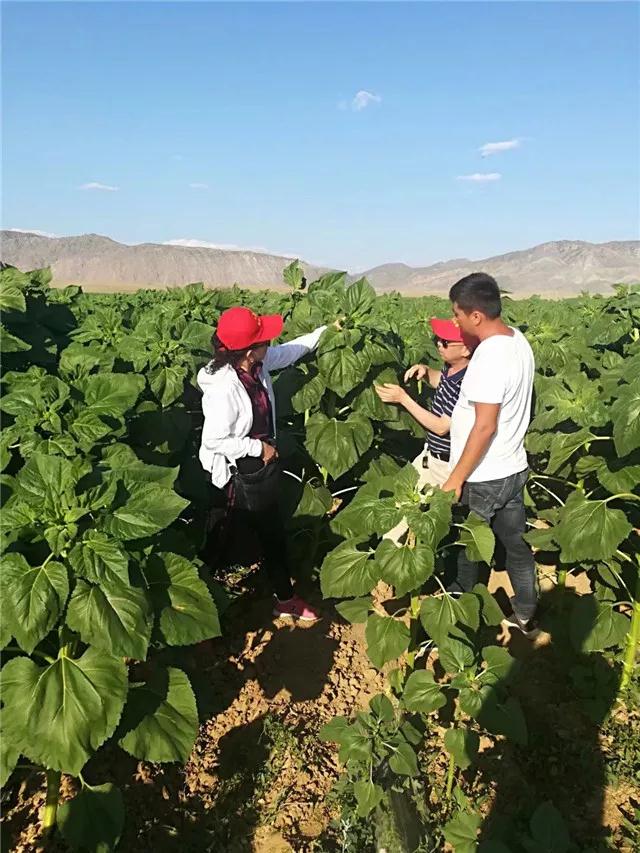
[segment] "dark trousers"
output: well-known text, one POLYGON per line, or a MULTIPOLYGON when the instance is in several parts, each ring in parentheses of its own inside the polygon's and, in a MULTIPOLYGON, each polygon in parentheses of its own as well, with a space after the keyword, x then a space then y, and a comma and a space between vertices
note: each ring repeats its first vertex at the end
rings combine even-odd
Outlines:
MULTIPOLYGON (((263 565, 276 596, 281 601, 290 599, 294 594, 288 567, 285 529, 276 504, 268 509, 260 511, 252 511, 244 509, 232 509, 233 523, 232 528, 239 536, 244 529, 249 528, 257 535, 263 560, 263 565)), ((254 473, 263 464, 259 458, 247 457, 237 461, 239 470, 248 473, 254 473)))
MULTIPOLYGON (((505 567, 514 590, 513 609, 517 616, 526 621, 534 616, 537 605, 537 584, 535 564, 531 549, 523 538, 526 528, 526 517, 524 503, 524 487, 530 473, 526 470, 502 479, 477 483, 465 483, 461 502, 490 524, 497 539, 503 546, 506 556, 505 567)), ((458 554, 456 581, 452 588, 469 592, 478 581, 479 565, 466 557, 465 549, 461 548, 458 554)))

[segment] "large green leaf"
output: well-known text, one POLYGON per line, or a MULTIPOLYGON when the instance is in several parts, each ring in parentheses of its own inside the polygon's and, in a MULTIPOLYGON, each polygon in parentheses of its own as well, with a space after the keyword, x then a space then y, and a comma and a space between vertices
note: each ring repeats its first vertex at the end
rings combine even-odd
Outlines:
POLYGON ((12 353, 16 352, 27 351, 31 349, 31 345, 25 341, 10 332, 4 325, 0 323, 0 353, 12 353))
POLYGON ((25 298, 23 290, 26 284, 25 280, 21 278, 23 274, 16 270, 17 275, 11 279, 4 273, 0 276, 0 311, 9 311, 14 310, 20 312, 26 312, 26 307, 25 298))
POLYGON ((144 573, 159 621, 160 630, 166 642, 170 645, 187 645, 200 642, 221 635, 220 626, 216 608, 207 586, 200 578, 196 567, 188 560, 176 554, 165 553, 152 556, 146 564, 144 573))
POLYGON ((598 601, 593 595, 583 595, 574 604, 571 612, 570 623, 570 633, 572 644, 577 651, 587 653, 601 651, 613 647, 621 647, 629 630, 630 620, 615 609, 611 603, 598 601))
POLYGON ((343 347, 318 355, 318 367, 320 376, 328 388, 336 392, 339 396, 344 397, 364 379, 367 373, 368 365, 354 350, 348 347, 343 347))
POLYGON ((20 757, 20 748, 18 744, 13 742, 10 736, 7 735, 7 730, 4 724, 4 717, 7 712, 3 709, 0 709, 0 729, 3 733, 3 737, 0 738, 0 787, 4 787, 9 779, 20 757))
POLYGON ((187 762, 198 732, 198 717, 195 697, 188 678, 182 670, 171 667, 166 670, 157 669, 148 682, 132 685, 120 728, 123 733, 119 740, 120 747, 137 758, 152 762, 187 762))
POLYGON ((438 646, 444 641, 460 616, 460 610, 454 597, 446 593, 426 597, 422 600, 420 608, 420 620, 427 633, 438 646))
POLYGON ((376 297, 375 291, 366 278, 363 277, 354 282, 345 289, 342 302, 345 313, 351 316, 361 316, 369 312, 375 303, 376 297))
POLYGON ((338 513, 331 523, 332 530, 344 536, 360 536, 389 531, 402 519, 403 511, 396 500, 391 494, 391 487, 386 488, 386 480, 376 480, 367 483, 361 487, 349 505, 338 513))
POLYGON ((615 447, 619 456, 625 456, 640 446, 640 391, 637 381, 633 384, 622 386, 618 398, 611 407, 611 417, 614 425, 613 432, 615 447))
POLYGON ((393 541, 383 540, 377 548, 375 558, 379 562, 382 580, 394 587, 396 596, 401 596, 411 591, 416 590, 430 577, 434 569, 434 554, 430 547, 418 542, 415 547, 397 546, 393 541))
POLYGON ((370 595, 345 601, 336 603, 336 609, 344 619, 353 624, 361 624, 365 623, 372 608, 372 600, 370 595))
POLYGON ((427 714, 442 707, 446 704, 446 698, 440 687, 434 680, 433 674, 426 670, 418 670, 411 673, 406 683, 402 698, 407 711, 427 714))
POLYGON ((495 545, 495 537, 489 525, 478 515, 474 512, 470 512, 468 517, 462 525, 459 540, 461 545, 465 547, 466 556, 473 561, 481 561, 490 564, 493 557, 495 545))
POLYGON ((183 392, 185 380, 187 375, 187 369, 181 366, 170 365, 168 366, 159 366, 149 371, 148 378, 150 388, 163 407, 168 406, 180 398, 183 392))
POLYGON ((172 523, 189 503, 174 492, 155 483, 140 483, 129 486, 129 498, 124 505, 114 510, 105 522, 105 527, 109 533, 124 540, 146 537, 155 534, 172 523))
POLYGON ((581 477, 594 473, 603 487, 612 494, 628 493, 633 491, 640 483, 640 464, 628 464, 628 460, 608 460, 602 457, 586 456, 578 460, 575 467, 576 473, 581 477))
POLYGON ((61 563, 50 561, 36 567, 30 566, 22 554, 11 553, 3 556, 0 562, 0 572, 2 572, 3 595, 7 597, 9 605, 8 610, 5 614, 8 618, 8 627, 20 647, 30 654, 56 625, 64 608, 69 592, 67 570, 61 563))
POLYGON ((384 795, 383 789, 368 779, 364 779, 354 783, 353 790, 357 803, 357 812, 358 816, 363 818, 368 816, 376 807, 381 801, 384 795))
POLYGON ((120 582, 102 582, 100 586, 78 579, 69 603, 67 613, 67 623, 72 630, 77 631, 85 642, 112 654, 145 661, 153 624, 150 603, 143 590, 120 582))
POLYGON ((465 811, 461 811, 444 826, 444 837, 452 846, 456 853, 474 853, 477 849, 477 839, 478 831, 482 823, 482 816, 478 814, 473 814, 465 811))
POLYGON ((128 688, 126 668, 122 659, 91 647, 79 658, 60 657, 52 664, 42 668, 26 657, 14 658, 5 665, 0 673, 3 701, 8 712, 3 715, 4 736, 33 762, 77 776, 88 759, 114 731, 120 718, 128 688))
POLYGON ((300 412, 311 409, 319 403, 326 390, 326 383, 319 374, 311 378, 308 378, 303 386, 292 396, 291 401, 293 407, 295 411, 300 412))
POLYGON ((486 664, 486 668, 482 672, 480 677, 484 684, 489 684, 506 683, 517 667, 517 661, 509 652, 507 648, 496 646, 488 646, 482 649, 482 657, 486 664))
POLYGON ((389 759, 389 767, 397 774, 413 777, 418 775, 418 769, 416 753, 407 741, 401 741, 395 748, 389 759))
POLYGON ((444 745, 446 750, 453 758, 456 765, 462 769, 466 769, 476 760, 479 748, 479 735, 471 729, 459 727, 459 728, 448 728, 444 737, 444 745))
POLYGON ((439 660, 445 672, 452 673, 456 673, 461 672, 472 665, 474 661, 474 653, 472 648, 465 642, 460 639, 448 636, 439 644, 438 648, 439 660))
POLYGON ((378 563, 373 557, 374 551, 366 546, 363 551, 364 541, 356 539, 350 539, 340 544, 324 558, 320 573, 321 590, 324 598, 334 597, 339 598, 365 595, 371 591, 380 579, 380 567, 378 563))
POLYGON ((100 373, 88 377, 83 381, 81 386, 85 396, 85 402, 96 414, 116 417, 120 417, 134 405, 145 385, 144 377, 131 373, 117 374, 100 373))
POLYGON ((21 470, 17 478, 18 494, 34 507, 57 511, 65 496, 69 497, 77 481, 76 471, 72 462, 61 457, 55 456, 47 456, 35 452, 21 470))
POLYGON ((109 853, 115 849, 124 828, 125 812, 122 795, 119 789, 110 782, 101 785, 93 786, 84 785, 76 797, 61 804, 58 811, 58 825, 61 833, 67 843, 74 850, 85 850, 91 853, 109 853))
POLYGON ((357 413, 353 413, 344 421, 326 417, 323 413, 317 413, 308 418, 305 445, 314 460, 328 471, 336 479, 354 466, 371 445, 374 433, 370 421, 357 413))
POLYGON ((139 459, 130 446, 116 442, 103 450, 103 463, 109 471, 121 478, 127 488, 135 483, 153 482, 166 488, 173 488, 175 482, 179 472, 179 467, 168 467, 160 465, 148 464, 139 459))
POLYGON ((530 827, 536 853, 566 853, 570 847, 570 839, 567 826, 560 813, 550 801, 546 801, 537 807, 530 821, 530 827))
POLYGON ((101 412, 88 407, 81 410, 78 415, 68 426, 71 432, 79 442, 81 448, 86 452, 90 451, 98 441, 111 433, 112 429, 100 416, 101 412))
POLYGON ((206 353, 210 352, 212 336, 214 332, 213 327, 200 321, 192 320, 186 326, 181 336, 180 343, 190 349, 206 353))
POLYGON ((128 564, 128 556, 122 549, 117 541, 97 531, 88 530, 81 541, 76 544, 69 554, 69 562, 77 574, 99 584, 104 582, 125 584, 129 583, 128 564))
POLYGON ((526 721, 520 704, 516 698, 511 696, 502 702, 496 690, 489 687, 482 691, 482 705, 479 711, 475 715, 480 725, 493 734, 503 735, 525 747, 528 739, 526 721))
POLYGON ((438 489, 430 495, 427 506, 416 506, 410 509, 406 516, 410 528, 422 541, 430 546, 435 551, 450 529, 452 514, 453 493, 444 492, 438 489))
POLYGON ((369 616, 365 631, 368 656, 377 668, 381 669, 386 663, 397 658, 409 648, 410 634, 408 627, 398 619, 391 617, 384 617, 374 613, 369 616))
POLYGON ((603 500, 590 500, 581 492, 576 490, 570 495, 561 511, 559 524, 554 528, 554 538, 561 547, 561 562, 570 564, 584 560, 592 562, 609 559, 616 551, 621 543, 631 532, 632 526, 621 510, 612 508, 603 500))
POLYGON ((567 434, 563 433, 553 433, 550 440, 550 455, 548 464, 546 470, 548 474, 553 474, 580 448, 586 445, 594 436, 589 429, 582 429, 577 432, 567 434))

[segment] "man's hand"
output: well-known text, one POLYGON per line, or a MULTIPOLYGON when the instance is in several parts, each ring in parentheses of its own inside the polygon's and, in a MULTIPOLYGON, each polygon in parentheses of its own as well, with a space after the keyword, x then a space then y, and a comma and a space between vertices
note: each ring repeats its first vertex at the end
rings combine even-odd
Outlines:
POLYGON ((397 384, 386 383, 382 385, 374 385, 375 391, 383 402, 388 403, 403 404, 408 397, 408 393, 397 384))
POLYGON ((456 500, 460 501, 462 490, 462 485, 459 481, 455 480, 450 476, 447 480, 441 487, 442 491, 447 492, 454 492, 456 496, 456 500))
POLYGON ((265 465, 266 465, 273 461, 278 457, 278 453, 276 448, 268 443, 263 441, 262 444, 262 451, 261 458, 265 465))
POLYGON ((411 378, 415 378, 418 382, 424 380, 428 375, 428 368, 426 365, 419 363, 408 368, 404 375, 404 383, 408 382, 411 378))

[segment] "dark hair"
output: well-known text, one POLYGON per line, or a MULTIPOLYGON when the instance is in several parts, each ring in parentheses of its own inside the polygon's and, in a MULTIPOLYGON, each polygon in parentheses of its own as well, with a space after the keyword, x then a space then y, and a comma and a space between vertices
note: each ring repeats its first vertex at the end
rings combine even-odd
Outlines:
POLYGON ((209 374, 213 374, 218 370, 226 365, 230 365, 235 368, 240 363, 247 353, 247 348, 239 350, 230 350, 225 347, 218 337, 216 333, 214 333, 211 340, 213 351, 213 357, 209 363, 205 366, 205 371, 209 374))
POLYGON ((455 283, 449 291, 449 297, 452 303, 456 303, 467 314, 473 311, 483 312, 488 319, 495 319, 501 315, 501 299, 500 292, 497 282, 491 275, 481 272, 475 272, 464 277, 455 283))

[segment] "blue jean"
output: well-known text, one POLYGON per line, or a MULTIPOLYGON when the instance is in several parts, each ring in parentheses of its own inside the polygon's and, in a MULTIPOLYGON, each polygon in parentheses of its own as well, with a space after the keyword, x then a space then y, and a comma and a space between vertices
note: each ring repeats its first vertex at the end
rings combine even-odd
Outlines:
MULTIPOLYGON (((513 608, 516 615, 526 621, 533 617, 536 611, 538 594, 535 564, 532 552, 522 535, 526 530, 526 519, 524 503, 524 487, 530 473, 526 470, 502 479, 475 483, 465 483, 462 494, 461 502, 490 524, 496 537, 502 544, 506 553, 506 569, 514 591, 513 608)), ((457 577, 453 588, 469 592, 478 581, 479 564, 466 558, 465 548, 460 548, 457 560, 457 577)))

